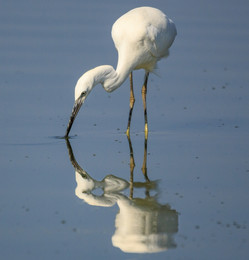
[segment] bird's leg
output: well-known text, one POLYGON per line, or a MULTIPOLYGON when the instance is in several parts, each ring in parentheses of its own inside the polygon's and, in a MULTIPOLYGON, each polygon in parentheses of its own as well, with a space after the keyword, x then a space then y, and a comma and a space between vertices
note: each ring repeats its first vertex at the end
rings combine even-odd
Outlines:
POLYGON ((127 136, 130 136, 130 125, 132 114, 133 108, 135 101, 135 99, 133 89, 133 78, 132 71, 129 76, 130 80, 130 103, 129 108, 130 106, 129 114, 128 123, 126 133, 127 136))
POLYGON ((146 72, 145 77, 144 83, 142 89, 142 95, 144 110, 145 127, 145 137, 147 140, 148 136, 148 130, 147 115, 146 99, 147 89, 147 85, 149 74, 149 72, 146 72))

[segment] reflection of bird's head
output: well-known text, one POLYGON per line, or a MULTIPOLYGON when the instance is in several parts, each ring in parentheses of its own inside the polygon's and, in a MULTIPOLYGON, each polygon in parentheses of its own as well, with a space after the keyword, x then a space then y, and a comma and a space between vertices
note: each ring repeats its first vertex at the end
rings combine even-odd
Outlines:
POLYGON ((95 185, 95 180, 91 178, 91 177, 86 174, 84 174, 84 175, 79 172, 78 173, 76 170, 75 175, 77 186, 77 188, 75 188, 81 192, 87 192, 92 191, 95 187, 96 183, 95 185))

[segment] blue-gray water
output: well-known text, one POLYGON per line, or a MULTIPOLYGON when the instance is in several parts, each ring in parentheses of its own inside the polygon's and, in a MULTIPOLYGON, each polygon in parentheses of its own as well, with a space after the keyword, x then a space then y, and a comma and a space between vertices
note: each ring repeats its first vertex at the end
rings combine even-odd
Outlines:
POLYGON ((249 211, 248 207, 249 183, 249 122, 248 118, 249 100, 249 33, 249 2, 244 0, 216 1, 198 0, 182 1, 29 1, 1 1, 0 6, 0 168, 0 259, 7 259, 176 259, 249 259, 249 211), (140 93, 144 75, 142 71, 134 72, 134 81, 136 102, 132 119, 130 144, 124 133, 127 125, 129 101, 129 81, 110 95, 97 86, 88 97, 73 126, 71 134, 76 136, 69 143, 55 137, 64 135, 73 104, 75 82, 84 71, 102 64, 116 65, 117 55, 110 35, 112 23, 121 15, 132 8, 143 5, 155 6, 167 13, 176 23, 178 33, 169 58, 159 63, 158 76, 152 74, 149 79, 148 96, 148 110, 149 134, 146 154, 144 143, 142 102, 140 93), (147 169, 141 169, 146 158, 147 169), (130 167, 133 158, 135 162, 135 168, 130 167))

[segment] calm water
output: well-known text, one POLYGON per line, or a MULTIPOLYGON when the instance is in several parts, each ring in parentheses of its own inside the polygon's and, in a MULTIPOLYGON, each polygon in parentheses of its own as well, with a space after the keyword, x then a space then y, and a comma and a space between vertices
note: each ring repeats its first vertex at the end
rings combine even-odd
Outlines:
POLYGON ((0 255, 1 259, 122 259, 205 259, 249 259, 249 211, 248 207, 249 185, 249 122, 248 118, 249 100, 249 66, 248 1, 196 1, 107 1, 46 1, 0 1, 0 102, 1 109, 0 154, 1 175, 0 190, 0 255), (158 76, 152 74, 149 79, 148 104, 149 135, 147 144, 144 139, 142 102, 140 93, 143 79, 143 71, 134 73, 136 103, 134 108, 130 140, 124 135, 128 117, 129 93, 128 82, 115 92, 108 95, 100 86, 94 89, 85 103, 72 129, 70 143, 55 137, 63 135, 72 109, 75 83, 84 71, 102 64, 116 65, 117 56, 110 34, 112 24, 121 14, 140 5, 150 5, 163 9, 175 22, 179 32, 169 58, 159 63, 158 76))

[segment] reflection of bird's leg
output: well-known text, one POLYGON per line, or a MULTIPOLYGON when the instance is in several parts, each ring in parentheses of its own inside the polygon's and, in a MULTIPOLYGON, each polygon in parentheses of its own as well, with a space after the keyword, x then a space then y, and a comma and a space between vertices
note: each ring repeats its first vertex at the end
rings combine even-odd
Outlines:
POLYGON ((143 173, 146 180, 146 181, 150 182, 150 181, 147 175, 147 139, 145 136, 144 145, 144 157, 143 164, 141 169, 143 173))
POLYGON ((133 172, 135 167, 135 163, 134 158, 132 145, 131 140, 129 136, 127 136, 129 144, 130 152, 130 199, 134 198, 133 197, 133 172))
POLYGON ((144 112, 145 126, 145 137, 147 140, 148 134, 148 130, 147 115, 146 99, 147 89, 147 84, 149 73, 150 72, 146 72, 145 77, 144 83, 142 89, 142 96, 144 108, 144 112))
POLYGON ((132 114, 133 108, 135 101, 135 99, 133 89, 133 78, 132 71, 129 76, 130 80, 130 106, 129 104, 130 108, 129 113, 128 124, 126 132, 126 135, 129 136, 130 134, 130 125, 132 114))

